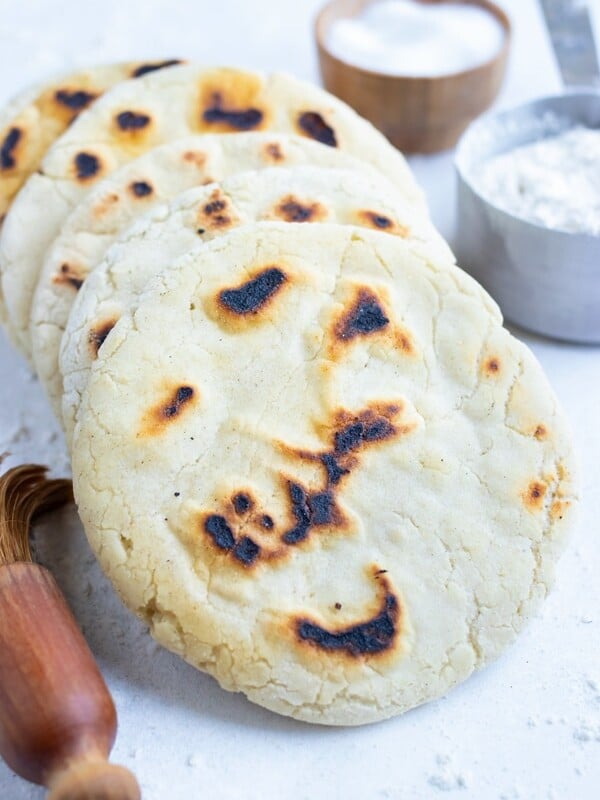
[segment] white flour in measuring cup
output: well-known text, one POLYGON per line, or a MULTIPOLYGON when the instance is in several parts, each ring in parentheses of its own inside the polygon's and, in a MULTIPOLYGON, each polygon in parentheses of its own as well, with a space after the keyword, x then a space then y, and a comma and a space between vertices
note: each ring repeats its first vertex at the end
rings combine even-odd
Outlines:
POLYGON ((576 127, 565 132, 515 149, 490 159, 482 164, 475 182, 479 191, 491 203, 510 213, 543 226, 562 231, 600 235, 600 130, 576 127))

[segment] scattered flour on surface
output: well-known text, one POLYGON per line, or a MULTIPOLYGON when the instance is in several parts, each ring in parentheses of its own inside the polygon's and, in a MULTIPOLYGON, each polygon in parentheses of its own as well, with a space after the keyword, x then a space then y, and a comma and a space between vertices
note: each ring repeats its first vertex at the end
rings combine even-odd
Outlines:
POLYGON ((519 788, 515 786, 507 792, 501 794, 498 800, 522 800, 522 796, 521 792, 519 788))
POLYGON ((599 681, 589 676, 585 678, 585 683, 588 689, 592 691, 596 695, 595 699, 600 701, 600 685, 599 681))
POLYGON ((440 791, 448 792, 458 790, 464 790, 468 788, 467 776, 458 770, 450 756, 440 754, 436 756, 436 762, 437 770, 427 778, 429 785, 440 791))
POLYGON ((573 738, 577 741, 582 743, 595 742, 600 742, 600 724, 596 724, 589 721, 583 723, 573 730, 573 738))

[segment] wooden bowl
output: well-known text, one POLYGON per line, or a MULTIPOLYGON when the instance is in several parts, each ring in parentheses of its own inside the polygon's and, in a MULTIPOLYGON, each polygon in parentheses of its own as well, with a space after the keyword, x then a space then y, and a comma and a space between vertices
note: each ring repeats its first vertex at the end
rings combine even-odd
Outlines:
MULTIPOLYGON (((356 16, 374 0, 332 0, 317 15, 315 30, 322 80, 326 88, 346 102, 383 132, 395 146, 407 153, 432 153, 453 147, 470 122, 490 106, 498 94, 505 72, 511 37, 511 23, 504 11, 488 0, 452 0, 486 9, 499 20, 505 32, 504 42, 498 53, 490 60, 474 68, 438 77, 408 77, 383 74, 365 69, 339 59, 327 49, 327 34, 330 26, 337 19, 356 16)), ((423 3, 439 3, 447 0, 417 0, 423 3)))

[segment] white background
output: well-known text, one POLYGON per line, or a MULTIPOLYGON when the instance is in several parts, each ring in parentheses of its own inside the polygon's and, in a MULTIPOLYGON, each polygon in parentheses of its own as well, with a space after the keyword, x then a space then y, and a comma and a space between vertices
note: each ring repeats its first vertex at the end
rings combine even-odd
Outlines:
MULTIPOLYGON (((600 796, 600 391, 600 349, 553 343, 520 333, 540 358, 571 419, 582 463, 584 498, 580 523, 559 568, 557 584, 541 615, 502 659, 441 700, 385 723, 360 729, 337 730, 311 727, 276 716, 218 688, 216 683, 156 646, 139 623, 123 609, 94 562, 72 511, 60 514, 51 530, 41 532, 40 556, 56 572, 112 688, 120 714, 120 731, 113 757, 138 773, 146 800, 279 798, 343 800, 446 798, 549 800, 591 800, 600 796)), ((183 56, 210 63, 228 63, 266 69, 286 69, 303 78, 318 80, 311 25, 318 0, 97 0, 0 0, 0 101, 25 85, 71 66, 118 59, 183 56)), ((0 333, 0 452, 11 449, 11 463, 30 460, 51 464, 59 474, 68 468, 62 440, 37 383, 0 333)), ((559 89, 559 82, 535 0, 503 0, 516 25, 512 58, 500 106, 559 89)), ((411 160, 428 196, 435 223, 452 242, 455 238, 452 154, 411 160)), ((43 792, 25 784, 0 763, 0 798, 10 800, 42 798, 43 792)), ((600 0, 590 1, 600 17, 600 0)))

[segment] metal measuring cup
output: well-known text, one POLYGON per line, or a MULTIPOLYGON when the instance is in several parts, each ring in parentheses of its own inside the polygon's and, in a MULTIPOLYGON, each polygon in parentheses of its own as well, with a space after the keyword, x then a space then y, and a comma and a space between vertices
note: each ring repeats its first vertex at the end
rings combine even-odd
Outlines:
POLYGON ((473 124, 460 141, 455 161, 458 178, 458 242, 456 249, 459 263, 485 286, 498 302, 507 319, 525 328, 554 338, 587 343, 600 343, 600 236, 554 230, 518 217, 496 206, 477 190, 477 173, 480 165, 491 157, 561 132, 577 125, 600 129, 600 68, 588 11, 580 0, 540 0, 567 93, 534 101, 514 109, 485 117, 473 124))

